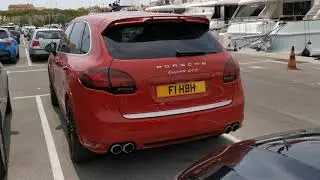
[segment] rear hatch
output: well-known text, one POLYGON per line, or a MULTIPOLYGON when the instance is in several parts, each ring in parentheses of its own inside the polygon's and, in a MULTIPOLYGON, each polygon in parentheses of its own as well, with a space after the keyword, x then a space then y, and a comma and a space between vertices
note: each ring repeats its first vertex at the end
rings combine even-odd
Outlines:
MULTIPOLYGON (((139 23, 118 23, 106 29, 103 34, 107 49, 113 58, 110 69, 122 72, 131 77, 136 89, 135 93, 123 94, 117 94, 115 97, 120 111, 124 116, 142 113, 146 113, 180 109, 213 104, 232 100, 233 88, 232 83, 223 83, 223 73, 229 58, 223 51, 221 47, 209 31, 209 22, 201 18, 191 18, 191 20, 181 20, 169 18, 167 19, 146 21, 139 23)), ((133 118, 139 117, 129 116, 133 118)))
POLYGON ((0 39, 0 51, 7 50, 8 50, 8 47, 11 46, 12 42, 12 40, 8 38, 4 39, 0 39))
POLYGON ((43 31, 38 31, 34 39, 31 44, 32 48, 37 49, 45 49, 46 45, 50 44, 52 42, 59 43, 63 32, 58 30, 45 30, 43 31))

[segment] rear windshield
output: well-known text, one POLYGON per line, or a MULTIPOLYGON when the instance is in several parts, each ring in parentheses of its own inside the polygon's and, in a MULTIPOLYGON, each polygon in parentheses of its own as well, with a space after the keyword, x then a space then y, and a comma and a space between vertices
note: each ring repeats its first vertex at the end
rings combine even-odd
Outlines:
POLYGON ((106 29, 103 34, 104 40, 108 50, 112 57, 116 59, 147 59, 158 58, 175 57, 177 52, 192 52, 215 53, 222 51, 221 47, 218 42, 214 39, 213 34, 209 32, 209 25, 202 23, 193 23, 171 22, 161 23, 157 22, 157 23, 130 24, 111 27, 106 29))
POLYGON ((2 30, 0 30, 0 39, 4 39, 9 37, 6 31, 2 30))
POLYGON ((13 27, 8 27, 8 30, 13 31, 15 31, 15 28, 13 27))
POLYGON ((41 31, 37 32, 35 39, 61 39, 62 33, 61 31, 41 31))

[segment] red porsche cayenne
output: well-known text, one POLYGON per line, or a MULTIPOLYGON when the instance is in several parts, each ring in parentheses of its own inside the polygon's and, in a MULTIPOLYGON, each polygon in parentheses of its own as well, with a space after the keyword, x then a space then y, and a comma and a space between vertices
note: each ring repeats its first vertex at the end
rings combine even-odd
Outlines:
POLYGON ((110 152, 114 154, 129 153, 135 150, 161 146, 209 136, 214 136, 237 130, 242 124, 244 113, 244 97, 239 72, 239 64, 221 46, 209 30, 209 21, 205 18, 168 14, 159 14, 140 12, 113 12, 115 13, 95 14, 77 18, 70 23, 66 29, 64 36, 59 44, 52 43, 45 48, 51 53, 48 63, 52 104, 59 105, 66 119, 69 145, 71 157, 74 162, 79 162, 87 158, 88 152, 103 153, 110 152))

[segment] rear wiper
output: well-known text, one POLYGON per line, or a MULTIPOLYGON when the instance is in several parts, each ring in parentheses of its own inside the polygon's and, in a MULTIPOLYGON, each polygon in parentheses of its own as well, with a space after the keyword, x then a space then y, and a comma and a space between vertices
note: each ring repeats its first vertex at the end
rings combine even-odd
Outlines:
POLYGON ((176 57, 191 56, 197 56, 201 55, 210 54, 217 53, 215 52, 209 52, 193 51, 181 51, 177 50, 176 53, 176 57))
POLYGON ((277 151, 277 153, 281 154, 286 148, 286 151, 289 151, 289 149, 291 146, 291 145, 288 141, 287 143, 287 139, 283 137, 282 138, 283 146, 280 147, 277 151))

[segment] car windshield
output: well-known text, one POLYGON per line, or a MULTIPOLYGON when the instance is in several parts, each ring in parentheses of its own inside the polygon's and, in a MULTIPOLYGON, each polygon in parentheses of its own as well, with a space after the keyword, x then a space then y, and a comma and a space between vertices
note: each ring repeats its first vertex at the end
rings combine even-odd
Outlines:
POLYGON ((61 31, 38 31, 36 35, 35 39, 61 39, 62 33, 61 31))
POLYGON ((8 33, 5 31, 4 30, 0 30, 0 39, 4 39, 9 37, 8 33))
POLYGON ((248 17, 246 18, 253 17, 259 16, 259 15, 266 6, 265 4, 251 4, 249 5, 244 5, 240 6, 240 7, 236 15, 236 18, 243 18, 248 17))
POLYGON ((141 24, 134 24, 110 27, 106 29, 103 34, 104 39, 108 50, 115 59, 143 59, 156 58, 175 57, 177 50, 184 51, 192 51, 196 52, 200 51, 206 53, 215 53, 223 51, 218 42, 209 31, 207 24, 199 23, 180 23, 175 22, 171 23, 163 23, 141 24))

